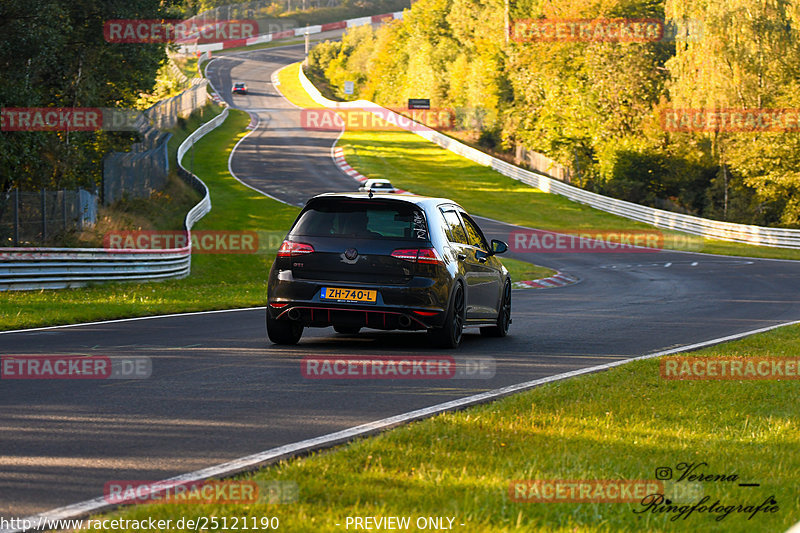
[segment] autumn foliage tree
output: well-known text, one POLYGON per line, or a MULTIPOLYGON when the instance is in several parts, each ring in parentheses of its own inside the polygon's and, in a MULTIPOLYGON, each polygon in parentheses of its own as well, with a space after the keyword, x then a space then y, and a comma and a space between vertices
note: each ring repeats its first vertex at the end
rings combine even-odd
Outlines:
POLYGON ((345 97, 341 90, 344 80, 356 81, 357 91, 353 98, 368 98, 385 105, 402 105, 407 98, 430 98, 433 105, 469 110, 467 124, 477 126, 487 146, 507 151, 518 145, 543 153, 572 168, 578 185, 606 194, 649 205, 717 218, 757 224, 800 225, 800 154, 796 132, 666 131, 660 118, 666 108, 797 108, 800 98, 796 0, 588 0, 564 2, 545 0, 510 0, 509 17, 512 22, 530 19, 652 19, 663 22, 665 33, 660 38, 628 42, 602 40, 556 41, 506 40, 503 0, 418 0, 402 20, 373 31, 367 27, 353 32, 340 43, 326 43, 312 53, 311 67, 327 78, 336 96, 345 97))

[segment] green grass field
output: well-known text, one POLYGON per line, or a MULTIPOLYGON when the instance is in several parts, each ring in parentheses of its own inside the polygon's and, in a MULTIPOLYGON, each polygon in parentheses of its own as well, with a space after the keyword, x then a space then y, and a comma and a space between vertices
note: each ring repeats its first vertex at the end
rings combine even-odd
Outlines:
MULTIPOLYGON (((244 134, 250 119, 246 113, 234 110, 223 125, 208 134, 195 145, 193 170, 210 188, 213 210, 196 224, 193 230, 240 231, 254 232, 258 242, 256 253, 240 254, 236 253, 192 254, 192 274, 186 279, 146 283, 113 283, 73 289, 7 292, 0 301, 0 330, 5 330, 182 312, 257 306, 265 305, 267 274, 277 249, 300 209, 280 203, 245 187, 230 176, 227 163, 231 149, 244 134)), ((189 119, 182 130, 176 131, 168 146, 173 164, 177 148, 189 133, 216 115, 220 108, 207 110, 189 119)), ((513 280, 542 278, 553 274, 552 270, 520 261, 504 259, 513 280)), ((192 153, 187 153, 183 162, 188 168, 192 153)), ((185 213, 175 220, 182 221, 185 213)))
MULTIPOLYGON (((435 517, 453 518, 453 530, 471 532, 541 531, 546 532, 783 532, 800 517, 800 453, 800 410, 798 381, 667 381, 660 376, 658 359, 638 361, 603 372, 553 383, 485 405, 435 417, 302 458, 282 462, 242 478, 297 484, 297 499, 290 504, 244 503, 138 505, 118 510, 102 518, 147 519, 212 518, 227 521, 278 517, 280 530, 292 532, 356 530, 344 526, 355 517, 435 517), (728 481, 668 481, 663 492, 679 507, 707 500, 707 507, 717 501, 727 514, 697 511, 687 517, 650 509, 640 503, 558 502, 520 502, 510 499, 509 490, 517 480, 654 480, 657 470, 668 466, 676 476, 683 465, 697 464, 703 474, 722 474, 728 481), (768 500, 775 503, 753 517, 736 509, 757 506, 768 500), (758 483, 758 487, 741 487, 738 483, 758 483)), ((693 353, 701 357, 742 357, 777 356, 797 359, 800 348, 800 326, 794 325, 693 353)), ((242 223, 275 206, 254 194, 241 200, 237 185, 224 180, 221 162, 210 159, 203 170, 220 190, 216 201, 247 210, 237 222, 242 223)), ((228 137, 209 138, 208 153, 230 146, 241 130, 226 124, 228 137)), ((537 361, 532 351, 531 360, 546 368, 548 360, 537 361)), ((223 220, 207 219, 210 229, 223 220)), ((132 528, 118 528, 111 531, 139 531, 132 528)))
MULTIPOLYGON (((800 403, 796 402, 800 388, 797 381, 665 381, 660 377, 658 360, 650 359, 544 386, 488 404, 418 422, 324 452, 269 467, 243 479, 297 483, 298 495, 295 503, 275 504, 139 505, 112 514, 126 519, 196 517, 279 517, 281 531, 343 531, 347 517, 366 516, 455 517, 456 531, 631 532, 783 532, 800 517, 800 494, 796 485, 800 474, 800 403), (723 507, 758 505, 773 496, 778 510, 748 519, 748 513, 734 512, 717 521, 721 513, 698 512, 672 520, 676 513, 655 512, 640 503, 516 502, 509 497, 509 486, 515 480, 654 480, 656 468, 670 467, 677 479, 680 463, 700 463, 699 472, 739 476, 736 482, 665 481, 663 491, 683 506, 709 496, 708 507, 718 499, 723 507), (760 487, 740 487, 737 483, 759 483, 760 487)), ((794 325, 693 353, 702 357, 729 356, 797 356, 800 351, 800 327, 794 325)))
POLYGON ((257 231, 261 245, 255 254, 193 254, 191 275, 187 278, 154 283, 114 283, 74 289, 8 292, 0 300, 0 326, 2 330, 179 312, 243 307, 264 305, 268 269, 278 245, 275 241, 282 238, 299 210, 295 207, 287 206, 248 189, 230 177, 227 167, 228 156, 236 141, 244 135, 250 117, 242 111, 232 111, 224 124, 207 135, 195 147, 194 172, 202 178, 211 191, 212 211, 197 223, 194 230, 257 231))
MULTIPOLYGON (((703 238, 679 232, 658 230, 652 226, 609 214, 554 194, 545 193, 446 150, 412 133, 403 131, 345 131, 338 144, 344 151, 347 162, 366 177, 389 179, 395 186, 423 195, 447 197, 457 201, 471 213, 520 225, 554 231, 586 230, 615 231, 659 231, 662 236, 662 248, 697 252, 767 258, 800 259, 800 250, 755 246, 703 238)), ((307 94, 297 80, 299 63, 285 68, 279 73, 280 89, 295 105, 312 108, 320 107, 307 94)))
POLYGON ((497 256, 508 270, 512 281, 535 280, 549 277, 557 273, 555 270, 525 262, 502 256, 497 256))

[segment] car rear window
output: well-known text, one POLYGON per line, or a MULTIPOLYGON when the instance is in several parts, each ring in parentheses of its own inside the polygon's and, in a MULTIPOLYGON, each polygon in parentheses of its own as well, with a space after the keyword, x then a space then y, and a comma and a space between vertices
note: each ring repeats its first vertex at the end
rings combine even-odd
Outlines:
POLYGON ((291 233, 297 235, 331 237, 428 240, 428 232, 423 211, 412 204, 403 202, 357 201, 337 201, 315 202, 301 214, 291 233))

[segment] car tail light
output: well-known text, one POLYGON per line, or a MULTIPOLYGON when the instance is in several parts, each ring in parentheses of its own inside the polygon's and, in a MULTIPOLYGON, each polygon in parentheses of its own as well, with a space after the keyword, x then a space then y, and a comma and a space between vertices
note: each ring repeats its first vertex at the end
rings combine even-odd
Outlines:
POLYGON ((312 245, 303 243, 299 243, 287 240, 284 240, 280 247, 277 254, 278 257, 292 257, 307 254, 315 251, 312 245))
POLYGON ((419 250, 417 249, 397 249, 392 252, 390 256, 400 259, 413 262, 416 262, 419 250))
POLYGON ((440 314, 439 312, 435 311, 418 311, 416 310, 412 312, 421 316, 428 317, 434 316, 440 314))
POLYGON ((417 258, 417 263, 432 264, 438 264, 442 262, 441 259, 435 249, 431 248, 419 249, 419 254, 417 258))
POLYGON ((392 252, 391 256, 400 259, 412 262, 424 264, 440 264, 442 261, 437 251, 433 248, 424 248, 422 249, 397 249, 392 252))

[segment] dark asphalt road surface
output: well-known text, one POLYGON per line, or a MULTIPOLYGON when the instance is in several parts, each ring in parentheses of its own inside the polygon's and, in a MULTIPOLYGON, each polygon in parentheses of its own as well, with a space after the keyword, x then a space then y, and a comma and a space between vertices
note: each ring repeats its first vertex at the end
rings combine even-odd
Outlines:
MULTIPOLYGON (((299 361, 306 355, 407 355, 444 353, 427 346, 425 334, 366 331, 354 338, 337 334, 331 329, 308 330, 298 347, 276 347, 266 340, 263 309, 229 311, 0 334, 0 353, 7 354, 65 354, 152 357, 152 378, 141 380, 84 380, 0 380, 0 516, 23 516, 102 495, 104 482, 122 479, 158 480, 278 446, 490 389, 669 348, 698 342, 800 318, 800 263, 670 252, 636 253, 510 254, 514 257, 570 272, 582 282, 558 289, 514 291, 512 330, 506 339, 488 339, 469 332, 458 355, 495 357, 497 374, 490 380, 311 380, 302 378, 299 361)), ((272 129, 264 111, 260 128, 239 146, 231 165, 242 180, 292 204, 324 190, 352 190, 356 183, 335 169, 328 154, 335 135, 306 135, 291 124, 272 129)), ((215 61, 211 77, 228 100, 231 80, 244 80, 256 92, 235 99, 238 107, 289 109, 268 83, 271 71, 299 57, 293 48, 257 52, 215 61)), ((480 219, 488 236, 507 239, 512 226, 480 219)), ((266 272, 253 273, 266 281, 266 272)))
POLYGON ((303 205, 310 196, 327 192, 356 191, 359 184, 331 163, 330 148, 340 132, 316 131, 303 128, 302 111, 282 97, 271 81, 271 74, 281 67, 303 59, 303 45, 297 45, 242 54, 229 58, 221 57, 208 65, 207 75, 212 83, 233 106, 258 116, 260 126, 238 145, 231 161, 231 170, 241 181, 266 193, 272 197, 294 205, 303 205), (234 82, 247 82, 248 94, 232 96, 230 91, 234 82))

